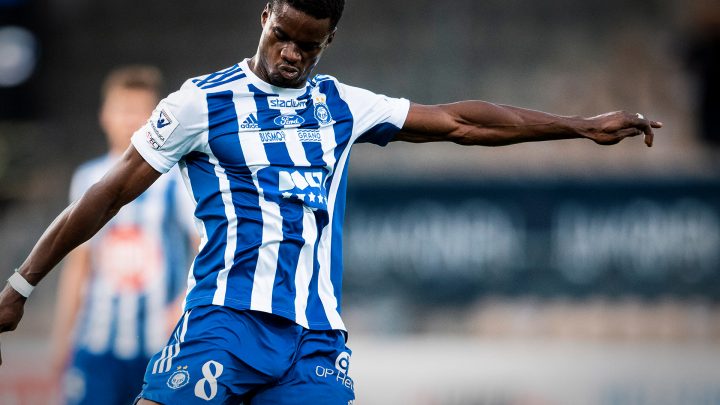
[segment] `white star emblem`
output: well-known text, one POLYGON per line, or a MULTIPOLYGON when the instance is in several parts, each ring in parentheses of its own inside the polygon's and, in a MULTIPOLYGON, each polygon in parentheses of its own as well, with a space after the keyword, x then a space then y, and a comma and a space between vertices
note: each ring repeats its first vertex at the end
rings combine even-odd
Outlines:
MULTIPOLYGON (((309 196, 310 200, 310 202, 314 202, 315 200, 316 195, 315 194, 311 192, 308 196, 309 196)), ((319 198, 321 197, 319 196, 318 196, 319 198)))
POLYGON ((288 192, 283 192, 285 193, 282 193, 283 198, 289 199, 288 198, 292 197, 292 193, 288 192))

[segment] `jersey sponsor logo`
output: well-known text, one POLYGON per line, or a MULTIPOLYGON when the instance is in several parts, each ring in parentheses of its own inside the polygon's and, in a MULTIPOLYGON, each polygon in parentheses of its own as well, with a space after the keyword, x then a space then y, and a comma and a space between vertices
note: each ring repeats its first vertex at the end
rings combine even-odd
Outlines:
POLYGON ((279 116, 274 119, 274 123, 279 126, 288 127, 297 127, 301 125, 305 122, 304 118, 296 114, 284 114, 279 116))
MULTIPOLYGON (((349 371, 350 355, 348 352, 341 352, 335 360, 335 369, 329 368, 322 365, 316 366, 315 371, 316 376, 325 379, 329 379, 339 384, 352 391, 354 391, 354 381, 348 376, 349 371)), ((348 402, 348 404, 352 404, 352 402, 348 402)))
POLYGON ((176 371, 168 378, 167 382, 167 386, 172 389, 176 390, 188 384, 190 380, 190 376, 187 370, 187 366, 178 366, 176 371))
POLYGON ((259 126, 257 118, 255 114, 254 113, 247 116, 240 125, 240 129, 259 129, 259 126))
POLYGON ((259 132, 260 140, 264 143, 280 143, 285 142, 286 135, 284 131, 280 130, 274 131, 263 131, 259 132))
POLYGON ((305 109, 307 106, 307 100, 303 100, 291 99, 276 97, 268 97, 268 104, 271 109, 281 109, 285 108, 298 109, 305 109))
POLYGON ((316 129, 301 129, 297 131, 300 142, 321 142, 321 138, 320 131, 316 129))
POLYGON ((338 372, 343 373, 348 373, 349 369, 350 355, 348 352, 341 352, 337 357, 335 361, 335 367, 338 372))
POLYGON ((341 352, 336 359, 335 366, 337 373, 336 381, 340 383, 344 386, 354 391, 354 384, 352 379, 348 376, 350 364, 350 354, 347 352, 341 352))
POLYGON ((324 184, 324 177, 325 173, 322 171, 306 171, 303 173, 297 170, 292 171, 280 170, 278 176, 278 189, 283 198, 300 200, 304 204, 311 208, 326 208, 327 204, 327 199, 324 184))

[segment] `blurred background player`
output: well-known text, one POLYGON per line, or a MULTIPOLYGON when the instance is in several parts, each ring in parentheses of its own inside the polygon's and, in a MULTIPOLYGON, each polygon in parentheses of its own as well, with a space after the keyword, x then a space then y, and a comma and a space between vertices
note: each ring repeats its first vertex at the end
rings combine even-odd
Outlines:
MULTIPOLYGON (((60 279, 53 337, 53 370, 62 383, 64 402, 70 404, 100 403, 107 404, 130 404, 141 386, 145 369, 151 355, 162 347, 181 311, 185 275, 190 263, 193 228, 192 203, 177 171, 168 176, 164 176, 136 200, 127 206, 96 236, 73 251, 67 258, 60 279)), ((112 71, 104 81, 99 121, 108 141, 109 153, 81 165, 73 175, 70 193, 71 202, 76 200, 114 164, 129 145, 131 136, 150 116, 161 95, 162 75, 158 69, 150 66, 127 66, 112 71)))

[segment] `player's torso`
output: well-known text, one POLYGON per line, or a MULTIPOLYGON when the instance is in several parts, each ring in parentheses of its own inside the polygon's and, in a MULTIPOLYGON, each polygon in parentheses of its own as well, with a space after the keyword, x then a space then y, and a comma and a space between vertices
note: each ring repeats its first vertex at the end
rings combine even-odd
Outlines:
MULTIPOLYGON (((318 291, 318 274, 330 271, 330 250, 333 240, 330 230, 335 202, 343 199, 341 154, 349 152, 352 132, 352 115, 333 80, 311 82, 303 89, 278 89, 245 78, 241 73, 236 81, 219 85, 206 78, 194 82, 204 92, 198 92, 202 117, 206 117, 206 124, 199 135, 204 141, 179 161, 197 202, 195 214, 202 224, 203 246, 194 264, 187 303, 188 307, 210 303, 281 314, 305 326, 326 327, 328 323, 318 291)), ((328 308, 337 308, 332 286, 324 285, 322 294, 328 308)), ((340 321, 332 323, 333 327, 342 328, 340 321)))
MULTIPOLYGON (((346 146, 350 138, 350 131, 342 131, 343 127, 348 127, 352 118, 331 82, 314 85, 300 91, 264 91, 251 84, 240 82, 231 89, 206 94, 208 123, 207 130, 207 146, 211 156, 223 172, 220 177, 227 177, 227 186, 233 194, 246 192, 260 195, 267 201, 282 205, 290 203, 303 205, 313 210, 327 211, 328 197, 328 181, 333 174, 338 158, 338 152, 346 146)), ((206 164, 206 156, 189 155, 184 160, 190 167, 206 164)))

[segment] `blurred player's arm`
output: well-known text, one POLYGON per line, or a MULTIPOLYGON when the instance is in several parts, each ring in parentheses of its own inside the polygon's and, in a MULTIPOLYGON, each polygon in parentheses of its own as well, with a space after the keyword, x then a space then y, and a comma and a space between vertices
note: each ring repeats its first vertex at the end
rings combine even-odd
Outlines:
MULTIPOLYGON (((199 250, 200 240, 194 218, 195 203, 188 190, 182 182, 182 178, 178 178, 179 183, 175 186, 175 199, 177 203, 177 209, 175 212, 175 219, 180 226, 180 230, 185 234, 187 243, 187 266, 177 266, 178 275, 176 276, 187 280, 188 272, 188 268, 194 260, 199 250)), ((171 335, 183 313, 184 309, 184 302, 186 295, 186 284, 183 284, 181 288, 176 292, 176 296, 169 304, 166 311, 167 316, 166 331, 168 336, 171 335)))
POLYGON ((60 273, 52 335, 52 368, 53 374, 56 379, 60 378, 69 360, 73 345, 73 333, 79 312, 85 298, 86 286, 90 276, 90 250, 86 243, 71 251, 65 260, 62 271, 60 273))
POLYGON ((457 103, 438 105, 428 105, 412 104, 403 128, 394 140, 418 143, 425 142, 448 141, 464 145, 500 146, 524 142, 582 138, 586 138, 603 145, 615 144, 626 138, 644 134, 646 146, 653 146, 653 128, 660 128, 663 124, 646 119, 641 115, 622 112, 614 112, 588 118, 560 116, 511 106, 494 104, 481 101, 462 101, 457 103))
MULTIPOLYGON (((186 296, 186 289, 183 288, 171 302, 166 309, 166 317, 167 321, 166 326, 166 331, 169 336, 174 330, 178 321, 184 313, 184 303, 186 296)), ((188 235, 189 242, 188 242, 191 247, 192 255, 191 262, 198 253, 197 248, 200 243, 200 239, 195 232, 188 235)))
MULTIPOLYGON (((52 223, 40 238, 27 258, 19 268, 19 273, 32 285, 36 285, 72 250, 90 238, 110 220, 124 205, 133 200, 150 186, 161 174, 144 160, 134 147, 130 146, 121 159, 99 182, 94 185, 76 202, 67 207, 52 223)), ((15 330, 22 316, 26 299, 7 284, 0 294, 0 332, 15 330)))

